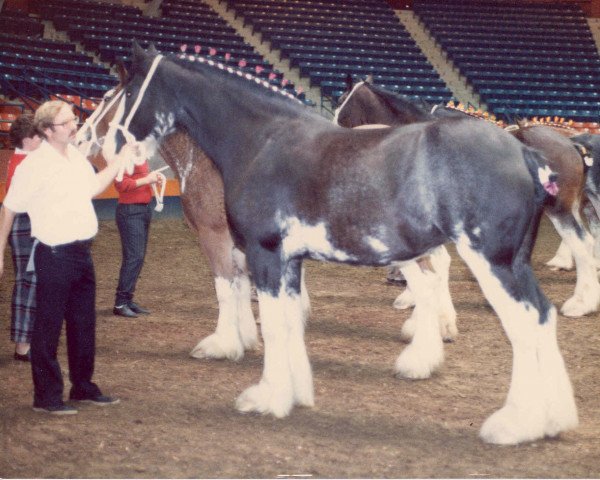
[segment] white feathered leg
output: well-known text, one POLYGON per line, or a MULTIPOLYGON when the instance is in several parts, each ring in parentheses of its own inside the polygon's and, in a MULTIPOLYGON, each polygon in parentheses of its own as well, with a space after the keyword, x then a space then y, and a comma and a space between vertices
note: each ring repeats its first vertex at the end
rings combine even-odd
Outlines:
MULTIPOLYGON (((545 323, 540 324, 540 313, 531 303, 518 301, 510 295, 496 276, 492 272, 489 262, 479 253, 472 249, 467 238, 463 237, 457 244, 458 252, 474 273, 486 297, 499 316, 513 349, 513 366, 511 382, 505 405, 486 420, 481 428, 480 435, 487 442, 498 444, 515 444, 540 438, 547 434, 555 435, 560 431, 577 426, 577 414, 571 387, 562 358, 556 343, 556 311, 552 306, 545 323)), ((531 279, 521 278, 522 282, 535 282, 531 272, 525 269, 522 273, 531 279)))
POLYGON ((553 270, 564 270, 571 271, 574 267, 574 263, 572 254, 570 249, 566 242, 562 240, 558 248, 556 253, 553 258, 545 264, 553 270))
POLYGON ((436 294, 439 290, 439 276, 432 271, 423 271, 416 262, 411 262, 402 267, 402 271, 408 283, 412 288, 415 295, 416 305, 412 317, 416 320, 414 324, 415 328, 412 341, 402 352, 396 360, 395 371, 398 376, 413 379, 422 379, 430 377, 431 373, 443 363, 444 356, 442 339, 439 326, 439 298, 436 294))
POLYGON ((574 295, 565 302, 561 308, 561 313, 566 316, 571 317, 579 317, 597 311, 600 304, 600 283, 598 280, 596 265, 596 261, 593 255, 594 240, 590 233, 585 230, 583 240, 579 238, 574 230, 565 228, 556 220, 551 218, 553 224, 565 243, 569 246, 575 260, 577 277, 574 295))
POLYGON ((257 327, 251 305, 251 284, 247 267, 245 254, 234 247, 232 254, 235 276, 235 284, 237 296, 237 307, 238 329, 239 335, 244 348, 248 350, 257 348, 259 344, 257 327))
POLYGON ((289 414, 294 404, 309 406, 314 404, 312 373, 304 342, 304 316, 300 295, 287 293, 283 284, 276 297, 259 290, 258 292, 261 327, 264 345, 264 365, 262 378, 259 383, 245 390, 236 400, 236 408, 243 412, 255 412, 283 417, 289 414))
MULTIPOLYGON (((433 268, 433 274, 438 275, 438 280, 434 283, 437 289, 435 293, 431 293, 431 296, 435 296, 439 303, 438 318, 440 333, 444 341, 449 342, 454 341, 458 333, 456 322, 456 312, 451 297, 449 287, 449 273, 451 258, 444 246, 441 246, 432 251, 429 257, 433 268)), ((405 340, 410 341, 413 337, 415 333, 417 321, 418 321, 414 312, 404 323, 401 330, 401 337, 405 340)), ((410 283, 407 279, 407 287, 405 291, 401 296, 409 292, 411 299, 415 299, 410 288, 410 283)), ((393 304, 397 308, 396 303, 393 304)))
POLYGON ((444 341, 450 342, 454 340, 458 334, 456 322, 456 311, 453 304, 449 288, 449 277, 451 258, 446 248, 442 246, 432 251, 430 256, 432 265, 434 270, 440 278, 439 283, 439 305, 440 303, 439 318, 440 332, 444 341))
POLYGON ((259 344, 257 326, 251 306, 251 283, 248 275, 244 274, 236 277, 236 283, 238 291, 238 303, 239 335, 244 348, 248 350, 256 349, 259 344))
POLYGON ((305 319, 305 323, 311 315, 311 304, 310 299, 306 285, 305 278, 305 268, 303 264, 301 271, 301 291, 300 289, 301 295, 302 309, 305 319))
POLYGON ((244 348, 239 334, 238 323, 238 292, 234 282, 220 277, 215 278, 215 279, 215 286, 219 307, 219 314, 215 333, 203 339, 194 347, 190 353, 191 357, 200 358, 228 359, 236 361, 242 358, 244 353, 244 348))
POLYGON ((407 284, 403 292, 399 294, 396 298, 393 303, 393 307, 400 310, 411 308, 415 305, 415 299, 411 289, 407 281, 407 284))

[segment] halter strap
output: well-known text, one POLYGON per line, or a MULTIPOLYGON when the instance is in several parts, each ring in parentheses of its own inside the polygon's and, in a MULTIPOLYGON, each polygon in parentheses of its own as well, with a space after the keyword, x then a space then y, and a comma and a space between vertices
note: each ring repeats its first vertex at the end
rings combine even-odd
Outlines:
POLYGON ((91 148, 91 145, 95 144, 101 147, 97 135, 96 128, 101 119, 105 116, 122 94, 124 90, 120 90, 110 101, 105 107, 106 102, 104 97, 92 113, 84 122, 84 123, 80 129, 80 131, 87 127, 91 133, 91 138, 87 143, 85 152, 81 152, 87 157, 91 148))
MULTIPOLYGON (((164 56, 160 54, 155 57, 137 96, 136 100, 123 125, 121 125, 117 122, 113 121, 109 123, 110 127, 120 131, 123 135, 127 143, 133 143, 137 140, 129 130, 129 126, 132 119, 140 105, 151 80, 155 73, 159 63, 164 56)), ((121 182, 125 168, 122 168, 117 174, 116 180, 121 182)), ((126 99, 122 98, 121 103, 126 99)))
POLYGON ((141 87, 135 102, 130 112, 123 125, 124 128, 128 131, 129 126, 132 119, 140 105, 143 98, 151 80, 158 66, 158 63, 162 60, 163 56, 159 53, 154 59, 146 77, 141 87))

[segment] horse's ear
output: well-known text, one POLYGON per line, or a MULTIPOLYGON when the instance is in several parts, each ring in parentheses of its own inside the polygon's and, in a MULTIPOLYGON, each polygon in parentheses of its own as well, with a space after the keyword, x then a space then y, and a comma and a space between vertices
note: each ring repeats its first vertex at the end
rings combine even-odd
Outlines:
POLYGON ((155 43, 150 43, 149 47, 147 51, 147 53, 154 56, 154 55, 158 55, 159 53, 154 44, 155 43))
POLYGON ((351 91, 353 87, 353 79, 351 75, 351 74, 348 73, 345 80, 346 86, 346 91, 351 91))
POLYGON ((369 74, 365 79, 365 83, 372 85, 373 85, 373 75, 369 74))
POLYGON ((146 53, 140 45, 134 39, 132 46, 131 68, 133 72, 134 71, 143 69, 144 61, 146 57, 146 53))

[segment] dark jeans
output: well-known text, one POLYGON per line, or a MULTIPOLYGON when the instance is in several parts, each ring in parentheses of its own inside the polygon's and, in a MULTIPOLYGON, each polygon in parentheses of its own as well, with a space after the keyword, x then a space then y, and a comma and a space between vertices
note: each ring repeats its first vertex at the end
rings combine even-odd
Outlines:
POLYGON ((95 353, 95 295, 96 285, 94 268, 90 251, 91 241, 51 247, 39 242, 35 252, 35 269, 38 281, 36 294, 37 310, 31 344, 31 363, 34 386, 34 407, 45 407, 61 405, 64 386, 60 366, 56 356, 64 317, 66 324, 67 350, 71 385, 70 398, 80 399, 94 397, 101 393, 99 389, 91 380, 94 371, 95 353))
POLYGON ((115 300, 115 306, 127 304, 132 301, 137 281, 144 263, 152 214, 152 208, 150 204, 118 204, 116 210, 116 221, 121 240, 122 252, 122 260, 115 300))

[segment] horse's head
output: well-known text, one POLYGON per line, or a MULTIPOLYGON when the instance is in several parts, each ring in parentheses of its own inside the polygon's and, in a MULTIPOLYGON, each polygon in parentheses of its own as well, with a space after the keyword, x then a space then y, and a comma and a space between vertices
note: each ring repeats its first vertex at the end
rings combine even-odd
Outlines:
POLYGON ((343 127, 353 128, 364 125, 375 124, 394 126, 406 125, 412 123, 431 120, 431 116, 429 112, 429 106, 424 103, 384 89, 373 84, 373 80, 370 75, 366 80, 355 85, 340 98, 341 104, 335 113, 334 122, 343 127))
POLYGON ((115 115, 116 109, 116 103, 123 93, 121 84, 116 87, 106 92, 97 107, 87 119, 78 131, 75 140, 75 145, 86 157, 91 158, 95 157, 99 152, 102 147, 105 136, 109 128, 109 123, 115 115))
POLYGON ((122 80, 122 96, 115 105, 114 115, 110 123, 102 151, 105 158, 111 158, 119 152, 125 143, 136 143, 137 158, 133 159, 135 163, 140 163, 154 154, 161 139, 166 135, 174 131, 175 115, 161 93, 165 87, 159 73, 159 65, 163 57, 151 46, 146 53, 138 44, 134 43, 130 70, 122 80))

